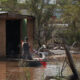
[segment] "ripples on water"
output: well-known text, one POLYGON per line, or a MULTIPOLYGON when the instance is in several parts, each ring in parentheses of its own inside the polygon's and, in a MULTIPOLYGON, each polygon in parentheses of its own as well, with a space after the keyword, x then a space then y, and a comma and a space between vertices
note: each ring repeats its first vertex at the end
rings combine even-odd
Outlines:
MULTIPOLYGON (((46 68, 41 67, 37 68, 25 67, 18 67, 18 62, 0 62, 0 72, 3 72, 1 73, 0 74, 0 80, 4 80, 2 79, 7 80, 15 80, 13 79, 18 80, 26 80, 28 78, 31 80, 42 80, 42 78, 45 78, 47 76, 56 76, 60 75, 61 69, 62 69, 63 61, 62 62, 57 61, 48 63, 47 64, 46 68), (5 78, 7 79, 4 79, 5 78)), ((63 72, 64 77, 65 76, 68 76, 72 74, 71 70, 68 64, 67 64, 63 72)), ((80 60, 77 60, 77 58, 74 60, 78 70, 80 70, 80 60)))

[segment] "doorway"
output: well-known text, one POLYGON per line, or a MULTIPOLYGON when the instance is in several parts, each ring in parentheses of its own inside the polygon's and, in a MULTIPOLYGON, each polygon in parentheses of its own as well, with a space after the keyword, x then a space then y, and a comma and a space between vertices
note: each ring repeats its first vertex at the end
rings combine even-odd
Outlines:
POLYGON ((19 47, 20 43, 20 20, 7 20, 6 23, 6 54, 8 58, 17 58, 19 56, 20 46, 19 47))

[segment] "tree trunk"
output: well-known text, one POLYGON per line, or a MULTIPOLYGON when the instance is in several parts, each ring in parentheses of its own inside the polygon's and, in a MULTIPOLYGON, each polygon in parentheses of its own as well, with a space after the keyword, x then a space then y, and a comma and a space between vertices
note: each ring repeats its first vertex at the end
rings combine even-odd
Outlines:
POLYGON ((41 43, 40 40, 41 42, 40 38, 41 40, 40 35, 40 25, 38 28, 38 43, 39 47, 41 47, 41 43))
POLYGON ((64 45, 64 46, 66 53, 70 66, 71 69, 76 79, 74 80, 79 80, 79 76, 77 70, 73 61, 73 59, 69 51, 69 47, 66 45, 64 40, 63 39, 64 45))
POLYGON ((36 27, 36 35, 35 36, 37 40, 37 42, 39 46, 40 47, 41 47, 40 38, 40 27, 39 22, 37 18, 37 15, 36 17, 36 21, 35 19, 36 23, 35 21, 36 27))

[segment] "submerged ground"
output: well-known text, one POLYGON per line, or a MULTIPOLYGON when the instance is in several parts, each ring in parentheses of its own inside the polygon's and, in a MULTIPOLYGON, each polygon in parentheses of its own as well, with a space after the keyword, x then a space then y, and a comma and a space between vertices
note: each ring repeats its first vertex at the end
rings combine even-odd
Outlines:
MULTIPOLYGON (((43 66, 39 67, 20 67, 20 61, 0 61, 0 80, 43 80, 48 76, 60 76, 61 74, 61 72, 64 61, 65 57, 64 59, 65 56, 60 55, 60 57, 58 54, 58 57, 54 58, 53 61, 47 62, 47 66, 44 68, 43 66)), ((65 64, 64 69, 62 73, 63 76, 70 76, 72 73, 68 63, 65 61, 65 64)), ((78 71, 80 70, 80 54, 73 54, 73 56, 74 62, 78 71)), ((55 57, 55 56, 56 55, 52 56, 55 57)))

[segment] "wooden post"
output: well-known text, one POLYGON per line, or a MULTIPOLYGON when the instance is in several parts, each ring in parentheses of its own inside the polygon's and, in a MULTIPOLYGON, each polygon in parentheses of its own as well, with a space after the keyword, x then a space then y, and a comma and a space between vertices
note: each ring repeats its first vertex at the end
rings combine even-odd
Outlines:
POLYGON ((73 73, 76 78, 75 80, 79 80, 79 76, 76 68, 74 64, 74 62, 71 54, 70 53, 69 47, 66 45, 64 40, 63 39, 64 46, 66 53, 66 55, 68 59, 70 66, 71 69, 73 73))

